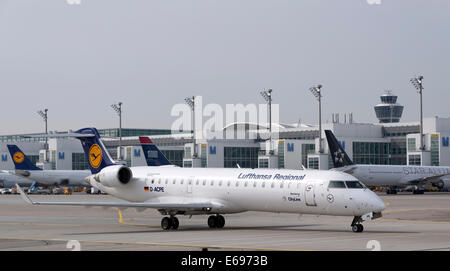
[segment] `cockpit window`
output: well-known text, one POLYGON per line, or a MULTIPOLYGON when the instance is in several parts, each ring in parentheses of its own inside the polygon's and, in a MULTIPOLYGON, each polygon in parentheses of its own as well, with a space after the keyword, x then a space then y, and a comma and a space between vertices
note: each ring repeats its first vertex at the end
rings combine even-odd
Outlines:
POLYGON ((361 189, 365 188, 363 184, 358 181, 347 181, 345 182, 348 188, 351 189, 361 189))
POLYGON ((328 188, 346 188, 344 181, 330 181, 328 188))

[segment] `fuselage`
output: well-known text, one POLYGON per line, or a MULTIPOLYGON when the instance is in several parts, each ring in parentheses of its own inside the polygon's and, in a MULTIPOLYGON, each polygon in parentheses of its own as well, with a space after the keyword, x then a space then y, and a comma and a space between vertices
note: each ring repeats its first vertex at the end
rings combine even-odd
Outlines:
POLYGON ((367 188, 330 187, 330 181, 347 182, 359 182, 356 178, 348 174, 334 171, 299 170, 247 169, 216 169, 194 168, 160 167, 132 167, 133 179, 130 183, 113 187, 107 187, 95 181, 93 177, 89 177, 92 185, 116 197, 132 202, 187 203, 202 201, 213 202, 217 208, 210 212, 223 214, 250 211, 258 211, 311 214, 358 216, 372 212, 380 212, 386 207, 380 198, 367 188))
POLYGON ((335 170, 349 173, 361 181, 368 186, 404 186, 409 185, 416 181, 421 180, 428 179, 432 180, 436 175, 438 179, 433 180, 437 182, 442 175, 450 174, 450 167, 428 166, 413 166, 391 165, 351 165, 335 169, 335 170))
POLYGON ((91 175, 91 172, 88 170, 31 170, 27 171, 24 171, 19 174, 25 174, 28 179, 35 181, 41 184, 48 185, 75 186, 89 185, 85 182, 85 178, 91 175))
POLYGON ((21 186, 30 186, 32 183, 32 181, 24 177, 22 177, 12 174, 14 173, 1 172, 0 175, 0 187, 5 188, 14 188, 15 186, 15 184, 19 184, 21 186))

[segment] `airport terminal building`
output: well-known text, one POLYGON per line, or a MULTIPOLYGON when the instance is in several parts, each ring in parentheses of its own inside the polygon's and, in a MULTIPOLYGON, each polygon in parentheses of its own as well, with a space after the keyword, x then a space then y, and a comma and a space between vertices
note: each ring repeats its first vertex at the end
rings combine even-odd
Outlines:
MULTIPOLYGON (((333 165, 323 130, 322 137, 322 154, 320 151, 318 126, 308 125, 295 126, 278 124, 277 133, 269 134, 267 127, 246 123, 233 123, 223 128, 223 134, 245 133, 244 139, 208 137, 204 139, 198 139, 194 142, 192 133, 175 133, 167 129, 122 129, 123 161, 130 166, 145 166, 145 159, 137 136, 148 135, 174 165, 186 167, 210 167, 275 168, 298 169, 306 168, 319 169, 331 169, 333 165)), ((420 150, 420 129, 419 122, 404 123, 400 122, 386 123, 354 123, 350 121, 341 123, 336 119, 331 123, 322 124, 323 129, 331 130, 355 164, 419 165, 450 166, 450 118, 424 118, 424 150, 420 150)), ((87 169, 88 165, 79 141, 75 139, 48 138, 48 153, 45 149, 46 143, 45 138, 26 138, 21 135, 0 135, 0 169, 11 171, 14 167, 6 146, 8 144, 17 144, 38 166, 50 169, 87 169)), ((118 136, 118 129, 98 129, 112 157, 117 157, 119 143, 118 136)))
MULTIPOLYGON (((403 106, 397 103, 397 97, 390 90, 379 97, 381 102, 373 107, 379 123, 357 123, 353 121, 353 114, 344 115, 344 121, 340 121, 339 114, 333 114, 331 123, 322 124, 322 140, 319 139, 319 125, 272 123, 270 131, 269 126, 247 122, 230 123, 218 131, 205 133, 205 138, 194 137, 192 132, 174 131, 167 129, 122 129, 122 163, 131 166, 145 166, 146 162, 139 141, 139 136, 149 136, 152 140, 173 164, 181 167, 244 168, 329 169, 334 167, 323 130, 331 130, 355 164, 414 165, 450 166, 450 118, 431 117, 423 120, 423 147, 421 147, 419 122, 401 122, 403 106)), ((68 169, 79 170, 88 169, 88 164, 79 140, 71 138, 47 138, 24 137, 28 135, 0 135, 0 169, 11 170, 14 166, 7 148, 7 144, 17 144, 37 166, 47 169, 68 169)), ((117 157, 120 144, 118 128, 98 129, 105 145, 113 158, 117 157)))

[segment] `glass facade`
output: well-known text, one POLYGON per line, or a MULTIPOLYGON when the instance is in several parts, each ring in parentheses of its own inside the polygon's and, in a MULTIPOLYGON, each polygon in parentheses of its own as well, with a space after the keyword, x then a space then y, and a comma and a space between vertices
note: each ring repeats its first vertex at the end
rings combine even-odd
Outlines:
POLYGON ((409 165, 414 166, 420 166, 421 164, 421 159, 420 155, 409 155, 408 157, 409 161, 409 165))
POLYGON ((89 169, 89 165, 84 153, 72 153, 72 169, 75 170, 84 170, 89 169))
POLYGON ((224 168, 236 168, 238 163, 241 168, 258 168, 258 157, 259 147, 224 147, 224 168))
POLYGON ((315 153, 315 144, 302 144, 302 165, 307 168, 308 167, 308 163, 307 158, 308 154, 315 153))
POLYGON ((191 147, 185 147, 184 150, 184 157, 185 159, 189 159, 192 158, 191 149, 191 147))
POLYGON ((430 146, 431 156, 431 165, 434 166, 439 166, 440 161, 439 160, 439 148, 440 144, 439 139, 440 139, 439 135, 431 135, 431 142, 430 146))
MULTIPOLYGON (((122 137, 133 136, 140 136, 161 135, 168 135, 173 133, 170 129, 136 129, 122 128, 122 137)), ((0 136, 0 142, 46 142, 46 137, 32 138, 27 138, 22 136, 31 135, 35 135, 39 133, 34 133, 32 134, 6 135, 0 136)), ((119 128, 113 128, 111 129, 98 129, 100 135, 102 136, 115 137, 119 137, 119 128)), ((68 133, 67 132, 57 132, 60 133, 68 133)), ((46 132, 43 130, 42 134, 46 132)))
POLYGON ((391 143, 391 147, 390 151, 391 157, 391 164, 394 165, 405 165, 407 164, 406 153, 407 155, 406 144, 406 140, 392 140, 391 143))
POLYGON ((184 151, 182 150, 161 150, 161 151, 169 161, 170 162, 174 165, 181 167, 183 166, 183 157, 184 151))
POLYGON ((201 147, 201 166, 202 168, 206 168, 207 166, 207 146, 206 144, 202 144, 201 147))
POLYGON ((27 155, 27 156, 34 165, 36 165, 37 162, 39 162, 39 155, 27 155))
POLYGON ((278 146, 278 168, 285 168, 284 160, 285 150, 285 145, 284 141, 279 141, 278 146))
POLYGON ((315 157, 311 157, 309 158, 308 159, 308 168, 313 169, 319 169, 319 158, 315 157))
POLYGON ((258 167, 261 168, 268 168, 269 166, 269 164, 268 159, 266 159, 262 158, 264 159, 259 159, 259 163, 258 167))
POLYGON ((409 152, 413 152, 416 151, 416 139, 414 138, 408 138, 407 140, 407 144, 408 150, 409 152))
POLYGON ((390 143, 370 142, 353 142, 353 162, 356 164, 372 164, 376 165, 380 164, 383 165, 387 165, 391 164, 390 157, 390 143))
MULTIPOLYGON (((161 135, 165 135, 172 134, 172 131, 168 129, 136 129, 122 128, 122 137, 137 136, 142 136, 161 135)), ((119 137, 119 128, 113 128, 111 129, 99 129, 98 131, 101 136, 115 137, 119 137)))

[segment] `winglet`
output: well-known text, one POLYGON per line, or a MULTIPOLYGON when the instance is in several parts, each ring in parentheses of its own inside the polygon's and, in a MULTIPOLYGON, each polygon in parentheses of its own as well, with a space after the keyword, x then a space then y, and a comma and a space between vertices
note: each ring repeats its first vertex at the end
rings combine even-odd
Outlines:
POLYGON ((31 200, 28 196, 17 183, 16 186, 16 187, 20 194, 22 198, 26 203, 34 205, 37 204, 31 200))

